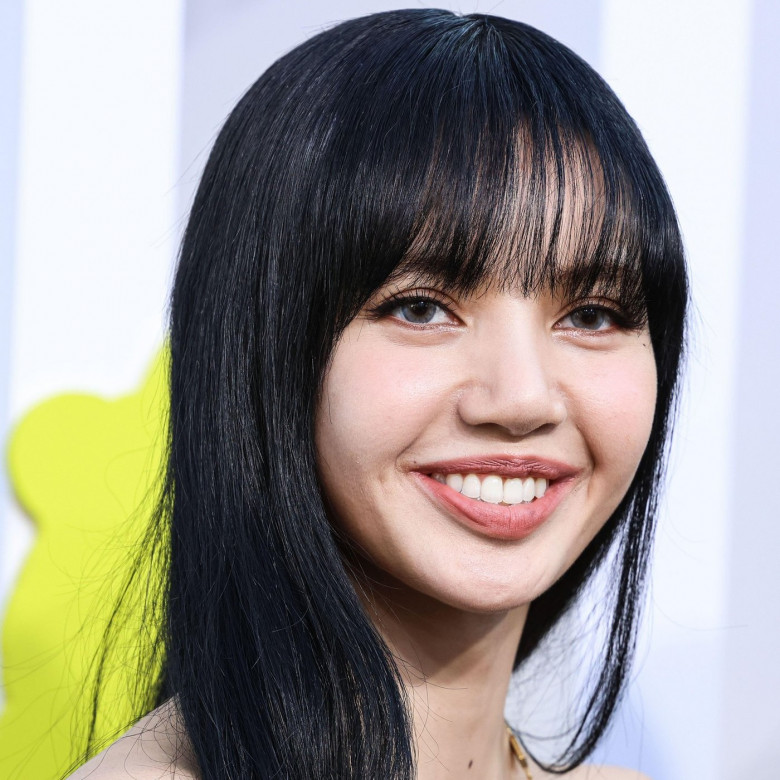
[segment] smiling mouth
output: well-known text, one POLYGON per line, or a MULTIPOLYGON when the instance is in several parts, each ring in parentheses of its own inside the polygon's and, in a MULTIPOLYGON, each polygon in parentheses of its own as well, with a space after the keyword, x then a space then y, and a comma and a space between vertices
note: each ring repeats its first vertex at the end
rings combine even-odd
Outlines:
POLYGON ((531 503, 545 496, 549 483, 546 477, 529 475, 524 478, 515 477, 505 478, 497 474, 451 473, 446 474, 436 472, 426 475, 470 499, 487 503, 510 506, 531 503))
POLYGON ((430 463, 409 472, 429 499, 460 523, 491 537, 506 540, 519 540, 529 535, 549 518, 574 487, 581 469, 559 461, 536 457, 517 457, 498 455, 430 463))

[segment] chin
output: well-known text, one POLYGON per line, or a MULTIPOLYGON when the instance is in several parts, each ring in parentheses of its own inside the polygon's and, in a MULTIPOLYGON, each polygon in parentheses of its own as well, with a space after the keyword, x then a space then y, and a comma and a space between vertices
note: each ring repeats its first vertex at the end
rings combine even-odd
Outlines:
POLYGON ((495 565, 491 567, 467 569, 461 566, 457 573, 452 570, 435 572, 429 569, 424 579, 408 581, 407 588, 420 594, 422 598, 427 598, 453 609, 469 613, 484 614, 502 613, 528 604, 544 592, 557 579, 538 572, 532 572, 517 566, 508 571, 503 571, 495 565))
POLYGON ((533 599, 510 594, 462 594, 442 603, 449 607, 465 613, 484 615, 502 614, 520 607, 527 606, 533 599))

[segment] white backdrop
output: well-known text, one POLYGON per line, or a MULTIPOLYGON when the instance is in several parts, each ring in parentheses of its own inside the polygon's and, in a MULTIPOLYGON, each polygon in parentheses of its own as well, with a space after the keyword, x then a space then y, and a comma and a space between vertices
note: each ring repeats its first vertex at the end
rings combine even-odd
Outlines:
MULTIPOLYGON (((780 266, 774 256, 780 162, 774 130, 780 115, 779 4, 769 0, 476 0, 435 5, 500 14, 535 24, 574 48, 609 80, 640 125, 668 181, 681 219, 690 261, 696 309, 684 407, 657 547, 651 598, 633 687, 600 759, 641 768, 657 780, 775 778, 779 754, 780 715, 772 694, 780 690, 780 631, 774 607, 780 596, 780 499, 773 485, 780 470, 778 396, 780 361, 776 319, 780 266)), ((162 338, 167 285, 184 216, 214 134, 237 98, 276 57, 329 23, 373 11, 419 5, 415 2, 238 0, 137 0, 133 3, 105 3, 98 0, 4 0, 0 20, 0 439, 29 406, 55 393, 78 389, 112 396, 133 389, 162 338)), ((0 605, 5 603, 33 532, 2 484, 0 488, 0 605)))

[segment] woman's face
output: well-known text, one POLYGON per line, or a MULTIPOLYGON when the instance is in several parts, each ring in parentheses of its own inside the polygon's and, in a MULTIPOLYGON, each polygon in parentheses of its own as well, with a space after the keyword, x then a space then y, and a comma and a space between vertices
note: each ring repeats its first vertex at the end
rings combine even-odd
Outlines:
POLYGON ((456 608, 482 612, 501 610, 529 602, 551 586, 568 568, 609 517, 627 491, 649 437, 656 398, 656 370, 648 329, 623 327, 619 305, 605 296, 569 301, 545 293, 533 298, 492 286, 466 298, 446 295, 436 284, 401 278, 381 289, 348 326, 336 346, 324 384, 315 425, 320 477, 335 522, 361 555, 393 584, 410 588, 456 608))

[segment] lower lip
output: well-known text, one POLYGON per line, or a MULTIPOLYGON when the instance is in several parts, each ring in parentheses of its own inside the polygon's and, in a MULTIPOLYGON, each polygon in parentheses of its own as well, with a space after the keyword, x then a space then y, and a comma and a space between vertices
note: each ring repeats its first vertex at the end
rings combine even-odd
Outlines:
POLYGON ((447 485, 419 472, 411 472, 421 485, 422 489, 438 503, 442 504, 461 523, 490 537, 505 540, 519 540, 528 536, 547 520, 567 493, 572 484, 572 479, 561 479, 549 485, 543 497, 538 498, 531 502, 512 505, 493 504, 469 498, 454 490, 447 485))

